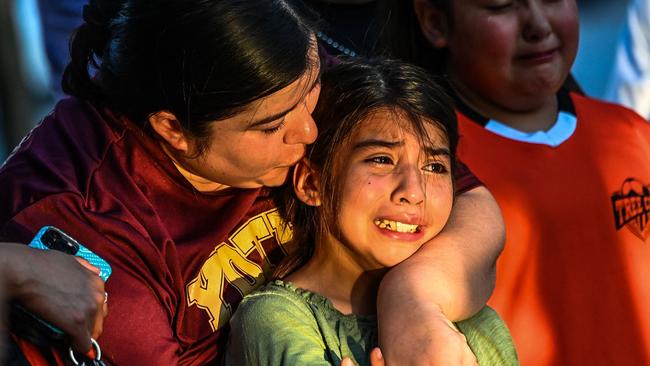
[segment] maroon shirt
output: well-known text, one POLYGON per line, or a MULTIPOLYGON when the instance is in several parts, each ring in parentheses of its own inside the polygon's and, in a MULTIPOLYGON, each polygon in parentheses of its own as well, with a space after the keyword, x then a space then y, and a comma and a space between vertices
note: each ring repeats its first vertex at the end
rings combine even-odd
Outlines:
MULTIPOLYGON (((104 324, 104 331, 99 340, 106 360, 113 364, 196 365, 214 362, 221 351, 225 334, 223 328, 243 296, 266 281, 265 274, 284 257, 290 234, 282 230, 281 221, 265 189, 229 189, 210 195, 198 193, 178 171, 157 142, 129 121, 75 99, 68 99, 59 103, 53 112, 31 134, 0 170, 0 240, 29 242, 41 226, 51 225, 61 228, 110 263, 114 271, 107 283, 109 313, 104 324)), ((479 184, 468 170, 462 170, 457 178, 457 190, 465 191, 479 184)))
POLYGON ((0 170, 0 237, 4 240, 26 242, 44 225, 55 225, 76 238, 111 264, 113 272, 107 283, 109 313, 99 340, 106 358, 113 363, 162 365, 185 364, 204 364, 217 356, 222 333, 218 327, 226 323, 244 293, 264 282, 263 272, 284 257, 276 229, 280 221, 264 189, 228 189, 218 194, 207 195, 197 192, 180 174, 156 142, 131 123, 105 112, 100 112, 79 100, 69 99, 59 103, 53 113, 44 120, 0 170))

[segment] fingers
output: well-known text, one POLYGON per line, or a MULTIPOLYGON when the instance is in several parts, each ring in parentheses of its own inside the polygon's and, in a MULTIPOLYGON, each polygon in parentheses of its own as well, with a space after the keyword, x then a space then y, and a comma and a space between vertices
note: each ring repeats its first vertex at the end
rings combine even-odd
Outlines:
MULTIPOLYGON (((87 331, 83 331, 76 333, 69 333, 71 346, 73 350, 79 353, 84 354, 89 351, 92 347, 91 340, 91 334, 87 331)), ((88 329, 85 327, 79 327, 79 329, 88 329)))
POLYGON ((100 274, 100 269, 94 266, 84 258, 75 256, 74 258, 84 267, 94 273, 98 275, 100 274))
POLYGON ((370 356, 370 365, 373 366, 384 366, 385 364, 380 348, 376 347, 371 351, 370 356))
POLYGON ((95 312, 92 324, 92 337, 96 339, 100 336, 103 330, 103 321, 105 316, 107 312, 107 303, 104 303, 105 297, 103 293, 101 298, 95 299, 100 301, 97 308, 99 310, 95 312))
POLYGON ((74 350, 80 353, 86 354, 92 347, 90 340, 91 337, 97 339, 101 334, 103 330, 103 321, 108 308, 105 302, 104 282, 98 277, 92 275, 91 296, 85 297, 86 300, 78 299, 77 303, 79 307, 78 310, 83 320, 79 322, 74 322, 77 324, 70 334, 72 338, 72 345, 74 350))
POLYGON ((342 361, 340 365, 341 366, 355 366, 354 362, 348 357, 345 357, 342 361))

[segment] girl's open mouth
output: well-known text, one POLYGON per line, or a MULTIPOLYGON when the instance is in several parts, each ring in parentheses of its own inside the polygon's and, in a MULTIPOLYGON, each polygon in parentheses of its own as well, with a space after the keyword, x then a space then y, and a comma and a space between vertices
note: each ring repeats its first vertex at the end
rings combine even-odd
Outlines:
POLYGON ((404 223, 396 221, 378 218, 374 220, 374 224, 380 228, 392 231, 404 233, 415 233, 419 231, 419 226, 417 225, 404 223))

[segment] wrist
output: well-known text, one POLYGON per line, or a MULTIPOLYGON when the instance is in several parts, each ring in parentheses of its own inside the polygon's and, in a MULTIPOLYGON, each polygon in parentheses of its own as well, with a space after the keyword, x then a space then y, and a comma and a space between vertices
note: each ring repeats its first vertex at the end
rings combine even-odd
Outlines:
POLYGON ((402 263, 401 265, 394 268, 385 275, 381 282, 378 297, 378 312, 382 309, 389 312, 406 309, 418 309, 418 311, 428 311, 440 313, 446 316, 455 314, 450 310, 453 308, 452 295, 447 289, 450 287, 441 284, 446 282, 433 272, 422 273, 418 265, 411 266, 411 264, 402 263))
POLYGON ((0 252, 0 274, 2 277, 6 299, 13 299, 19 297, 22 288, 24 288, 27 278, 25 271, 24 264, 27 260, 25 251, 30 249, 23 244, 7 243, 3 243, 0 252))

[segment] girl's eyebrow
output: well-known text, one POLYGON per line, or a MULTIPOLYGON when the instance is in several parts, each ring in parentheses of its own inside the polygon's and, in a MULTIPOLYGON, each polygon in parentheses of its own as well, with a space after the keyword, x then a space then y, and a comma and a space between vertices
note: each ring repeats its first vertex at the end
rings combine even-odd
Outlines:
POLYGON ((451 155, 449 149, 441 147, 428 147, 424 150, 426 151, 427 155, 431 156, 444 155, 449 156, 451 155))
POLYGON ((375 147, 393 148, 401 146, 404 144, 403 141, 391 141, 375 139, 364 140, 359 142, 354 145, 353 150, 364 149, 364 148, 375 147))
MULTIPOLYGON (((361 141, 354 145, 353 150, 375 147, 380 147, 387 148, 391 149, 396 147, 400 147, 404 145, 404 141, 391 141, 375 139, 371 139, 367 140, 361 141)), ((450 152, 448 148, 442 147, 429 146, 425 148, 426 155, 430 156, 435 156, 442 155, 451 156, 450 152)))

